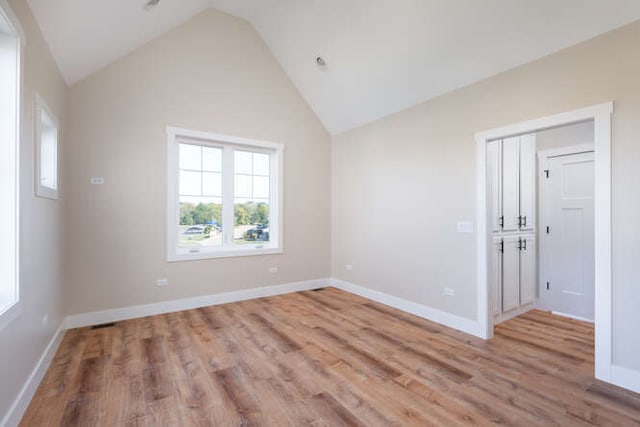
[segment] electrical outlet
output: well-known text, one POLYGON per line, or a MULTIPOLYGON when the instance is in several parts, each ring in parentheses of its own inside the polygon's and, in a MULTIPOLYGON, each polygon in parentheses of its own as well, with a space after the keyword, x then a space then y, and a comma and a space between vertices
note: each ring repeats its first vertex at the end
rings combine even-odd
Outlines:
POLYGON ((169 282, 167 278, 157 279, 156 284, 159 288, 160 287, 168 286, 169 282))
POLYGON ((346 270, 351 271, 353 270, 353 266, 351 265, 345 265, 346 270))
POLYGON ((103 185, 104 183, 104 178, 100 177, 91 177, 91 184, 94 185, 103 185))
POLYGON ((446 287, 443 290, 443 294, 449 296, 454 296, 455 294, 455 289, 446 287))
POLYGON ((276 273, 278 272, 278 268, 276 267, 270 267, 268 271, 270 272, 268 273, 276 273))

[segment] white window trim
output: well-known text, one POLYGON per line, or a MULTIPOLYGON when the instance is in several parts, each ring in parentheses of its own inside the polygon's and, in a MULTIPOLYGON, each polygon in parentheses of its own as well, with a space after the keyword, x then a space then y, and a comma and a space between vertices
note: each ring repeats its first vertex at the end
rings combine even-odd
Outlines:
POLYGON ((35 135, 34 139, 35 145, 34 151, 35 157, 34 177, 35 191, 36 195, 40 197, 56 200, 58 199, 59 179, 59 145, 58 141, 59 133, 59 121, 40 95, 36 92, 34 104, 34 113, 35 135), (56 176, 56 189, 54 189, 41 185, 41 142, 42 131, 41 126, 42 122, 41 117, 43 110, 54 123, 56 130, 56 166, 55 170, 56 176))
POLYGON ((13 232, 13 236, 3 236, 4 239, 9 239, 13 240, 15 245, 13 265, 12 280, 15 287, 15 298, 14 303, 5 307, 0 312, 0 330, 4 329, 13 321, 20 316, 23 310, 22 305, 20 283, 20 217, 19 213, 20 201, 20 157, 22 113, 22 102, 23 86, 22 88, 24 56, 23 53, 26 42, 26 38, 25 33, 18 19, 6 0, 0 0, 0 18, 9 25, 8 30, 12 32, 19 40, 16 54, 18 58, 17 63, 16 101, 15 134, 13 136, 15 143, 13 156, 15 160, 14 169, 11 174, 14 178, 15 198, 14 217, 12 221, 15 225, 13 232))
MULTIPOLYGON (((270 142, 168 126, 166 130, 167 136, 167 260, 170 262, 244 256, 251 256, 283 253, 283 247, 283 158, 284 144, 270 142), (205 251, 193 253, 178 251, 178 243, 176 231, 179 224, 179 156, 178 151, 179 143, 194 139, 198 144, 216 147, 234 145, 240 148, 252 150, 268 150, 272 153, 271 158, 270 208, 270 241, 266 243, 257 245, 245 245, 233 247, 215 248, 205 251)), ((233 222, 233 206, 223 205, 223 226, 233 222)), ((223 181, 223 195, 233 190, 233 180, 223 181)), ((224 163, 230 161, 223 156, 223 169, 230 167, 224 163)))

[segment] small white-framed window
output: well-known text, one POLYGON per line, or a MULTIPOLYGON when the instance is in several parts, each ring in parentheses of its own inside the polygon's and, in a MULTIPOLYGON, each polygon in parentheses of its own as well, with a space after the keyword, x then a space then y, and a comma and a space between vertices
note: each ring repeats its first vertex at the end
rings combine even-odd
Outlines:
POLYGON ((6 3, 0 0, 0 95, 0 155, 0 237, 0 297, 0 329, 7 325, 19 312, 19 180, 20 90, 21 53, 23 34, 15 17, 6 3))
POLYGON ((36 94, 34 115, 35 123, 35 156, 36 160, 35 171, 35 190, 37 196, 53 199, 58 199, 58 121, 51 111, 40 96, 36 94))
POLYGON ((168 126, 168 186, 167 256, 169 261, 189 260, 224 257, 282 253, 282 163, 284 146, 282 144, 183 129, 168 126))

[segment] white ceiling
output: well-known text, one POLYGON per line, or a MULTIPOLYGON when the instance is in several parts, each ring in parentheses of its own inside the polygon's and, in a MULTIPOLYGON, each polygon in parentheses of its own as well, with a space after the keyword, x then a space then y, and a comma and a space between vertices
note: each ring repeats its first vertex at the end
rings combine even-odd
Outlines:
POLYGON ((640 18, 640 0, 301 0, 163 0, 150 12, 142 11, 145 0, 28 0, 68 83, 72 84, 210 6, 244 18, 251 22, 330 133, 335 134, 361 125, 460 87, 541 57, 631 22, 640 18), (318 70, 314 61, 317 55, 324 56, 328 65, 325 71, 318 70))
POLYGON ((142 9, 148 0, 27 0, 67 83, 71 85, 93 73, 192 17, 210 6, 209 0, 163 0, 152 12, 142 9))

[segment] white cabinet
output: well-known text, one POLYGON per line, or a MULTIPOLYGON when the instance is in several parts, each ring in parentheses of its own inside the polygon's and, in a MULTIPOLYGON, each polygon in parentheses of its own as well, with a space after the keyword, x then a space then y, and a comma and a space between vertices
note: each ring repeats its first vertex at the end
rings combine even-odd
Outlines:
POLYGON ((492 310, 496 322, 502 321, 519 314, 532 308, 536 297, 536 277, 537 263, 535 234, 527 235, 508 235, 493 239, 493 248, 489 273, 489 278, 492 285, 492 310))
POLYGON ((520 190, 519 169, 519 138, 509 138, 502 141, 502 211, 498 213, 499 221, 502 222, 502 231, 517 231, 519 227, 520 209, 519 196, 520 190))
POLYGON ((504 243, 502 238, 494 238, 493 241, 491 255, 490 259, 492 264, 489 269, 489 282, 496 285, 491 287, 492 293, 492 311, 494 317, 500 316, 502 312, 502 254, 504 243))
POLYGON ((521 247, 519 256, 520 268, 520 306, 523 306, 531 304, 535 302, 536 294, 537 263, 536 238, 533 234, 531 235, 523 235, 521 238, 521 247))
POLYGON ((502 210, 502 148, 502 140, 491 141, 487 145, 487 163, 488 177, 487 181, 489 186, 488 191, 488 206, 491 213, 490 217, 491 225, 491 229, 493 233, 498 233, 502 231, 502 221, 500 217, 502 210))
POLYGON ((502 313, 506 313, 512 310, 519 308, 520 270, 519 254, 520 241, 518 236, 511 236, 503 238, 503 242, 502 265, 503 269, 502 276, 502 313))
POLYGON ((487 146, 488 205, 492 238, 489 277, 492 287, 492 310, 496 323, 519 314, 533 307, 536 297, 537 260, 535 227, 536 221, 536 156, 535 135, 523 135, 490 142, 487 146))
POLYGON ((531 232, 535 230, 536 218, 536 153, 535 134, 490 141, 487 146, 487 161, 489 205, 492 231, 496 233, 521 232, 531 232))
POLYGON ((519 231, 533 231, 536 223, 536 163, 536 147, 534 135, 525 135, 520 137, 519 148, 519 163, 520 167, 519 176, 519 231))

